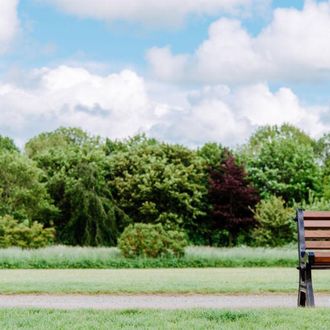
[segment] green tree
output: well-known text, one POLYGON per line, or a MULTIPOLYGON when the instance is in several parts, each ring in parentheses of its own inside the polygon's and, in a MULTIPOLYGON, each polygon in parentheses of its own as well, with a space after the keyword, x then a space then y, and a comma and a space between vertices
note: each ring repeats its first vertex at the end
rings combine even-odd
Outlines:
POLYGON ((14 142, 11 138, 2 136, 0 134, 0 152, 8 151, 11 152, 19 152, 19 150, 17 146, 16 146, 14 142))
POLYGON ((322 172, 322 180, 323 198, 328 201, 330 201, 330 134, 328 133, 322 136, 317 142, 316 147, 316 151, 318 158, 318 160, 321 166, 322 172))
POLYGON ((97 148, 101 148, 103 144, 100 138, 88 135, 86 132, 78 128, 71 127, 69 128, 65 127, 61 127, 52 132, 44 132, 33 138, 28 141, 25 146, 25 152, 29 158, 34 158, 43 153, 53 149, 56 150, 64 149, 70 146, 78 148, 81 147, 97 148))
POLYGON ((280 196, 287 202, 292 205, 294 201, 299 202, 308 198, 309 191, 311 190, 317 193, 321 192, 321 172, 314 151, 315 145, 314 141, 304 133, 295 127, 288 125, 284 125, 280 127, 274 126, 261 127, 250 139, 249 142, 241 151, 242 158, 246 163, 249 176, 258 190, 263 198, 267 198, 273 195, 280 196))
POLYGON ((208 142, 210 143, 205 143, 202 147, 197 150, 197 155, 202 158, 205 162, 206 167, 215 167, 224 159, 225 155, 224 149, 220 144, 214 143, 208 142))
POLYGON ((205 197, 207 192, 205 182, 206 173, 203 160, 196 153, 182 146, 157 142, 153 139, 148 139, 144 136, 138 136, 126 141, 117 143, 108 141, 107 146, 110 153, 109 162, 109 182, 113 191, 113 195, 120 208, 124 210, 135 222, 152 223, 162 223, 167 228, 184 228, 191 233, 198 230, 197 219, 205 215, 205 197))
POLYGON ((116 245, 118 236, 130 220, 114 203, 109 185, 106 180, 107 158, 103 149, 97 138, 90 137, 80 129, 60 129, 53 132, 42 134, 28 142, 26 146, 26 152, 37 162, 38 166, 44 170, 47 176, 47 187, 61 213, 55 223, 60 242, 75 245, 116 245))
POLYGON ((23 221, 27 219, 31 222, 37 221, 47 225, 51 225, 58 212, 51 199, 47 191, 45 184, 41 182, 44 180, 44 174, 41 170, 37 168, 36 164, 31 160, 17 152, 11 152, 7 151, 0 153, 0 216, 11 215, 16 219, 23 221))

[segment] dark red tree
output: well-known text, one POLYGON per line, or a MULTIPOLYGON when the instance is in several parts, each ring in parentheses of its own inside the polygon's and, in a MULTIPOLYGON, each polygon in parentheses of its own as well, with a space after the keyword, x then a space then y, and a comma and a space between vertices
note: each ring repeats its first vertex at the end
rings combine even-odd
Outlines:
POLYGON ((241 231, 246 231, 254 226, 255 222, 252 210, 260 199, 258 194, 247 179, 247 175, 243 166, 238 165, 233 155, 227 151, 223 159, 217 168, 210 169, 209 178, 209 192, 208 196, 212 207, 210 223, 211 227, 215 230, 227 229, 229 233, 229 245, 232 245, 241 231))

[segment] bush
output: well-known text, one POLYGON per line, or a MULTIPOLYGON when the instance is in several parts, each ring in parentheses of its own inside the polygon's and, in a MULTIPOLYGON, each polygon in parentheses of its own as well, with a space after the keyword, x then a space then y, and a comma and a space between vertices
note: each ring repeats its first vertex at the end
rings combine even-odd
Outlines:
POLYGON ((175 256, 179 257, 184 255, 184 249, 187 245, 187 241, 184 233, 183 232, 172 230, 166 232, 161 224, 151 224, 135 223, 137 224, 127 226, 118 241, 118 246, 122 253, 126 257, 149 257, 154 258, 164 256, 175 256))
POLYGON ((323 196, 319 197, 315 195, 314 191, 310 191, 308 197, 307 201, 302 201, 299 205, 297 202, 296 207, 296 208, 300 208, 304 210, 317 211, 330 211, 330 199, 323 196))
POLYGON ((0 217, 0 248, 6 248, 11 246, 15 246, 23 248, 35 248, 44 247, 53 243, 55 234, 55 230, 51 228, 44 229, 41 223, 33 222, 31 226, 24 222, 20 223, 15 219, 8 215, 4 215, 6 216, 0 217))
POLYGON ((286 208, 283 199, 279 197, 272 196, 267 200, 262 200, 256 207, 254 214, 259 226, 254 230, 253 234, 256 245, 263 246, 282 246, 295 240, 296 225, 293 220, 294 214, 294 210, 291 208, 286 208))

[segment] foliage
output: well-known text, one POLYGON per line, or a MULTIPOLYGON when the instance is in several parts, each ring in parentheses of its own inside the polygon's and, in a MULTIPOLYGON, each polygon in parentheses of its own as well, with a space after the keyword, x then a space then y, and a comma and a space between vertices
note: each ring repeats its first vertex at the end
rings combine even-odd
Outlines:
POLYGON ((17 146, 16 146, 14 142, 11 138, 2 136, 0 134, 0 152, 5 152, 3 151, 12 152, 19 152, 19 150, 17 146))
POLYGON ((35 138, 27 144, 28 154, 32 155, 39 167, 43 169, 47 176, 47 188, 55 203, 62 213, 55 221, 59 242, 76 245, 115 245, 119 234, 129 221, 127 217, 114 203, 110 188, 105 177, 105 170, 107 163, 105 154, 101 147, 98 147, 94 140, 78 130, 61 129, 51 133, 47 133, 35 138), (62 139, 62 141, 70 141, 60 144, 52 143, 62 139), (32 148, 35 144, 39 148, 32 148))
POLYGON ((235 159, 231 154, 227 152, 223 160, 217 168, 211 168, 209 182, 209 200, 213 207, 210 222, 211 229, 226 229, 229 233, 229 246, 234 243, 240 231, 249 229, 254 226, 254 222, 252 210, 259 201, 259 197, 255 189, 251 186, 243 167, 236 164, 235 159))
POLYGON ((220 145, 216 143, 207 143, 197 150, 197 155, 203 159, 206 162, 207 166, 211 166, 214 167, 218 165, 223 159, 224 155, 224 151, 225 149, 220 145))
POLYGON ((24 220, 37 221, 48 225, 58 213, 57 209, 54 205, 46 189, 45 184, 41 182, 44 178, 43 172, 37 168, 36 164, 24 156, 18 153, 2 152, 0 156, 0 216, 8 214, 19 220, 24 220))
POLYGON ((133 225, 128 225, 118 240, 118 246, 125 257, 146 257, 153 258, 170 255, 177 256, 183 256, 185 246, 187 246, 187 241, 183 232, 175 231, 165 231, 161 224, 150 224, 136 223, 133 225))
POLYGON ((292 139, 301 144, 305 145, 309 145, 313 147, 313 149, 316 148, 317 142, 304 132, 298 128, 289 124, 284 124, 280 126, 280 127, 276 125, 272 126, 268 125, 261 127, 251 136, 249 142, 249 146, 252 147, 252 151, 262 147, 265 141, 281 140, 292 139))
POLYGON ((256 245, 276 247, 274 246, 281 246, 290 243, 296 239, 296 223, 293 221, 294 217, 294 210, 291 208, 286 208, 283 200, 281 197, 271 196, 268 200, 263 200, 257 205, 254 213, 256 221, 258 222, 258 227, 254 231, 253 235, 255 240, 256 245))
POLYGON ((205 215, 207 207, 205 203, 206 189, 205 183, 206 175, 204 164, 200 157, 193 151, 178 145, 170 145, 140 136, 129 140, 125 143, 112 143, 108 149, 113 150, 109 157, 109 183, 113 192, 113 196, 121 209, 125 211, 134 222, 155 223, 161 223, 168 227, 185 229, 191 232, 198 231, 197 220, 205 215))
POLYGON ((259 129, 250 139, 248 145, 243 148, 242 153, 246 163, 249 176, 260 193, 262 198, 267 198, 273 195, 280 196, 287 202, 292 205, 294 201, 299 202, 307 198, 309 190, 320 193, 321 189, 321 173, 315 157, 313 140, 298 129, 289 125, 284 125, 280 127, 274 126, 266 126, 259 129))
POLYGON ((90 136, 85 132, 78 128, 71 128, 61 127, 56 130, 52 132, 44 132, 33 138, 28 141, 25 146, 25 151, 29 158, 34 158, 41 154, 50 150, 56 149, 66 149, 68 146, 81 147, 88 145, 90 148, 99 147, 101 146, 101 142, 99 137, 94 137, 90 136))
POLYGON ((315 147, 315 151, 319 161, 320 161, 321 164, 325 164, 330 157, 330 133, 325 133, 321 138, 316 141, 315 147))
POLYGON ((258 129, 248 142, 234 157, 218 143, 208 142, 196 150, 160 142, 142 135, 119 141, 104 140, 97 136, 92 136, 78 128, 60 128, 52 132, 43 133, 31 139, 25 146, 25 156, 16 146, 11 138, 0 136, 0 216, 10 215, 21 223, 27 220, 30 227, 35 220, 47 227, 55 227, 57 242, 74 245, 105 246, 116 246, 118 237, 129 223, 161 224, 166 231, 184 230, 193 244, 252 244, 250 230, 254 224, 252 209, 259 198, 253 187, 257 189, 262 199, 269 199, 273 196, 282 197, 287 206, 297 205, 311 209, 328 209, 330 204, 330 133, 316 141, 297 128, 287 124, 280 126, 266 126, 258 129))
POLYGON ((33 222, 30 226, 28 222, 24 222, 20 223, 12 217, 7 215, 7 216, 0 217, 0 247, 5 248, 13 246, 24 248, 38 248, 43 247, 49 245, 54 242, 55 230, 52 228, 48 228, 44 229, 41 223, 33 222))
POLYGON ((311 190, 306 201, 304 200, 300 203, 295 204, 295 209, 300 208, 304 210, 319 211, 330 211, 330 200, 324 196, 319 197, 315 195, 311 190))
POLYGON ((318 161, 320 162, 322 170, 322 184, 323 196, 326 200, 330 200, 330 134, 328 133, 322 136, 317 142, 317 153, 318 161))

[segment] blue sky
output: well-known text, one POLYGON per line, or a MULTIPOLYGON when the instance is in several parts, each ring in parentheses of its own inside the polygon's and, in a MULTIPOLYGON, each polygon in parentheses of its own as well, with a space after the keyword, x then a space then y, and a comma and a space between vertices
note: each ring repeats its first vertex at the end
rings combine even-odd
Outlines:
POLYGON ((114 138, 124 138, 142 132, 160 139, 196 147, 208 141, 215 141, 231 146, 244 143, 256 127, 290 122, 316 137, 329 131, 330 125, 329 107, 330 101, 330 1, 238 0, 188 0, 184 2, 173 0, 93 0, 2 0, 0 6, 0 134, 11 136, 21 146, 33 135, 62 126, 78 126, 91 133, 114 138))

